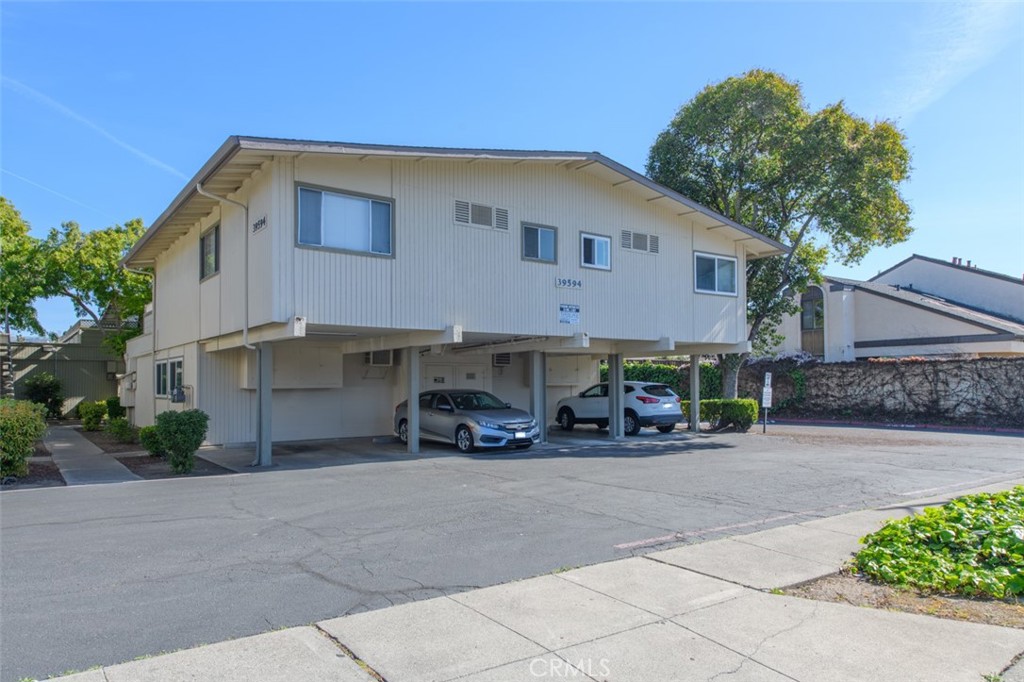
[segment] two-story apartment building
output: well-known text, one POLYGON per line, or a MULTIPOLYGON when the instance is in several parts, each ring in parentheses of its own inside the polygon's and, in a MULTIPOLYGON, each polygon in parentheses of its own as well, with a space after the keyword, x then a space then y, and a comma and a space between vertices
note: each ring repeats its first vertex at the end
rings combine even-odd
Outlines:
MULTIPOLYGON (((123 397, 136 424, 149 424, 163 410, 196 407, 210 413, 210 443, 252 443, 267 452, 271 441, 389 434, 395 404, 427 387, 482 387, 546 420, 556 400, 596 381, 598 359, 608 358, 613 383, 621 382, 621 358, 631 355, 688 355, 746 349, 745 261, 785 252, 785 247, 696 203, 597 153, 426 148, 230 137, 194 177, 123 260, 124 266, 154 270, 154 301, 144 320, 144 334, 129 343, 123 397)), ((620 414, 610 425, 613 435, 622 433, 620 414)), ((409 419, 419 418, 414 400, 409 419)))

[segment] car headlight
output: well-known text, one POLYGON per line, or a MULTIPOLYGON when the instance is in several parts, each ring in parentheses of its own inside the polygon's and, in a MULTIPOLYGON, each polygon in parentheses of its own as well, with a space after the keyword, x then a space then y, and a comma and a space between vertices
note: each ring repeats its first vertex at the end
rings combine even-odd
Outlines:
POLYGON ((529 424, 529 428, 531 429, 536 427, 537 426, 537 422, 534 418, 529 424))
POLYGON ((494 429, 500 429, 500 426, 496 423, 484 420, 478 420, 478 425, 483 428, 494 429))

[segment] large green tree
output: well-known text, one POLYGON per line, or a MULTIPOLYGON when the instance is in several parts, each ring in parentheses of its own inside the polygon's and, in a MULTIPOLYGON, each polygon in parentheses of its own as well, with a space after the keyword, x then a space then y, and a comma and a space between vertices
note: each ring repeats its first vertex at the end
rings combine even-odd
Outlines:
POLYGON ((29 234, 29 225, 22 217, 19 211, 5 197, 0 197, 0 324, 4 324, 4 331, 9 332, 11 328, 43 335, 45 331, 39 322, 33 300, 43 295, 42 282, 39 275, 37 246, 39 242, 29 234))
POLYGON ((121 269, 119 261, 146 230, 140 219, 133 219, 124 224, 84 233, 76 222, 64 222, 59 230, 54 228, 39 245, 40 262, 43 269, 42 289, 45 296, 69 298, 79 316, 91 318, 98 326, 105 315, 115 323, 112 327, 102 327, 109 343, 116 352, 123 352, 125 342, 137 333, 135 328, 126 329, 124 323, 132 317, 140 321, 146 305, 151 299, 150 277, 121 269))
MULTIPOLYGON (((706 87, 681 108, 666 130, 660 134, 651 148, 646 170, 649 177, 727 216, 793 248, 788 255, 750 261, 747 266, 749 339, 759 351, 773 346, 782 317, 800 310, 795 295, 805 290, 809 283, 821 281, 823 267, 831 261, 847 264, 859 262, 874 246, 887 246, 907 240, 911 232, 909 207, 899 191, 910 172, 910 157, 903 133, 890 121, 869 122, 848 112, 842 101, 811 112, 804 101, 799 84, 771 71, 755 70, 706 87)), ((724 395, 736 396, 738 369, 745 355, 722 355, 724 395)))

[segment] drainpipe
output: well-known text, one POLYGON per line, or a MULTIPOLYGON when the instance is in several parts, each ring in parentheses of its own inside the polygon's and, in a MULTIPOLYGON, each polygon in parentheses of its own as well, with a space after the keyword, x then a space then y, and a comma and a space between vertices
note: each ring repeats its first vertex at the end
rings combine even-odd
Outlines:
POLYGON ((249 232, 248 209, 247 204, 225 197, 218 196, 207 191, 203 188, 201 183, 196 183, 196 191, 201 195, 214 200, 229 203, 241 207, 243 211, 244 247, 244 286, 245 310, 242 333, 242 346, 251 350, 258 350, 248 342, 249 320, 249 241, 248 236, 249 232))

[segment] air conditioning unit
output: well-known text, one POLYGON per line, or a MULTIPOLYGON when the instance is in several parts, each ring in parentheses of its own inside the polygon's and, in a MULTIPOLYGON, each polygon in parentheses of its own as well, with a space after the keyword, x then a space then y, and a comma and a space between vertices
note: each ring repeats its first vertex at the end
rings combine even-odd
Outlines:
POLYGON ((500 353, 492 354, 492 367, 507 367, 511 365, 511 352, 506 352, 504 353, 500 353))
POLYGON ((364 361, 366 365, 370 366, 389 367, 399 364, 400 355, 398 350, 382 350, 378 351, 365 352, 364 361))

